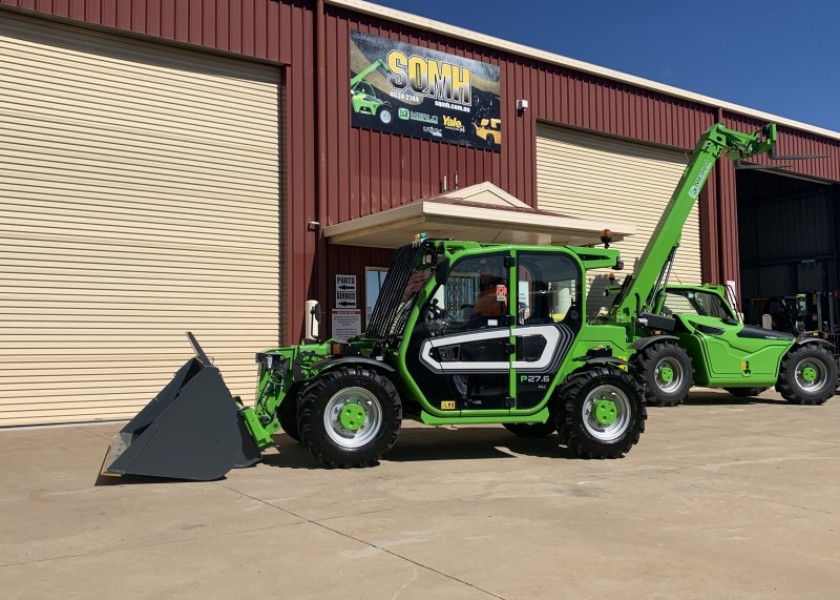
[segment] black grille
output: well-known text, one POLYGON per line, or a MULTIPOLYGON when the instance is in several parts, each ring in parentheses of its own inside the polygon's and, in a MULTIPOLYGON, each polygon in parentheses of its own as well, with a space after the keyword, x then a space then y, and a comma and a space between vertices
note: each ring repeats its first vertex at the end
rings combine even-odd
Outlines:
POLYGON ((386 340, 393 336, 398 336, 402 334, 414 301, 403 302, 402 296, 407 286, 410 277, 415 267, 420 250, 420 246, 408 245, 399 249, 395 255, 371 316, 366 333, 367 338, 375 340, 386 340))

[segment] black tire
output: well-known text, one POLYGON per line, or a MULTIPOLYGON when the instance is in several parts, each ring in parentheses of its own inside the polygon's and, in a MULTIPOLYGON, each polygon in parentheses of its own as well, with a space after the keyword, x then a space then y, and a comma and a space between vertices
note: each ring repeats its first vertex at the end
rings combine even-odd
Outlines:
POLYGON ((641 387, 632 376, 617 368, 610 366, 598 366, 571 377, 564 386, 559 397, 560 408, 555 413, 556 425, 563 442, 579 457, 590 459, 619 458, 628 452, 638 441, 645 428, 647 414, 644 394, 641 387), (594 403, 599 400, 607 400, 607 411, 610 403, 614 408, 612 424, 599 423, 594 415, 594 403))
POLYGON ((510 432, 520 437, 527 438, 542 438, 548 436, 556 430, 554 422, 550 421, 544 423, 508 423, 502 425, 510 432))
POLYGON ((745 398, 757 396, 767 389, 762 387, 749 387, 747 388, 724 388, 725 391, 734 396, 741 398, 745 398))
POLYGON ((380 458, 392 448, 398 436, 402 418, 402 406, 394 385, 388 378, 372 370, 358 367, 344 367, 319 376, 301 392, 298 407, 298 427, 302 442, 316 459, 328 467, 348 468, 353 467, 368 467, 377 465, 380 458), (339 420, 339 416, 346 406, 357 411, 363 424, 352 430, 345 428, 339 420))
POLYGON ((638 383, 642 386, 648 406, 675 406, 683 403, 693 383, 693 369, 691 359, 683 348, 670 341, 652 343, 634 355, 632 365, 633 373, 638 383))
POLYGON ((783 358, 776 386, 776 390, 789 402, 796 404, 811 405, 821 405, 834 394, 837 385, 838 367, 832 354, 824 347, 811 344, 794 349, 783 358))
POLYGON ((297 394, 289 393, 284 399, 277 411, 277 416, 280 424, 284 432, 291 438, 299 443, 301 439, 298 427, 297 394))

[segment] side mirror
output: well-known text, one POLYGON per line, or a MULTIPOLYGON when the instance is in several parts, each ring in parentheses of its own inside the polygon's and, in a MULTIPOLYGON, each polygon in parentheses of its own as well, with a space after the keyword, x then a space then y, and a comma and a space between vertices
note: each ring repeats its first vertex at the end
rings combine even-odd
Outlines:
POLYGON ((449 259, 445 256, 441 256, 438 260, 435 267, 434 267, 436 284, 441 285, 445 285, 447 281, 448 277, 449 267, 449 259))

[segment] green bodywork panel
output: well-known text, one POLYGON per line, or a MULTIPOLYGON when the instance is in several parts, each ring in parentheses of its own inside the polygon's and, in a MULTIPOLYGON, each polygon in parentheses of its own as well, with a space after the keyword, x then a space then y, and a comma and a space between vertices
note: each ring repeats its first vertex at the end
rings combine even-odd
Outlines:
POLYGON ((742 323, 733 324, 725 322, 721 318, 695 315, 676 315, 686 331, 677 333, 681 346, 686 349, 695 367, 694 381, 696 385, 708 387, 769 387, 775 384, 782 359, 794 344, 792 336, 768 330, 764 338, 738 336, 739 332, 743 333, 745 327, 742 323), (704 333, 699 327, 716 333, 704 333))
POLYGON ((674 333, 691 358, 695 369, 694 383, 706 387, 768 387, 775 384, 782 359, 794 344, 795 338, 787 334, 745 325, 739 321, 734 311, 726 300, 726 287, 719 285, 668 285, 667 296, 663 294, 658 303, 660 309, 667 307, 674 308, 678 326, 674 333), (682 300, 684 304, 675 304, 676 299, 682 300))

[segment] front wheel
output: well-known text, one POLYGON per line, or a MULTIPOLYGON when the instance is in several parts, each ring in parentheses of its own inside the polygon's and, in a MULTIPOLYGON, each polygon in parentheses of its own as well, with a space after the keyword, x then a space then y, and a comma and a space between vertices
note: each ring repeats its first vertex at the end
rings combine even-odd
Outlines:
POLYGON ((555 424, 566 444, 577 455, 583 458, 619 458, 628 452, 638 441, 644 429, 647 416, 644 394, 637 382, 628 374, 614 367, 603 366, 593 368, 571 378, 565 385, 560 395, 561 409, 555 412, 555 424))
POLYGON ((652 343, 636 354, 633 361, 633 370, 637 380, 643 388, 648 404, 654 406, 675 406, 683 403, 693 383, 693 371, 691 359, 683 348, 672 342, 664 341, 652 343))
POLYGON ((776 390, 789 402, 796 404, 813 405, 820 405, 833 395, 837 386, 838 368, 834 358, 826 349, 820 346, 811 345, 798 348, 790 352, 782 361, 776 386, 776 390))
POLYGON ((376 466, 381 457, 393 447, 399 433, 402 417, 402 406, 394 385, 388 378, 372 370, 358 367, 345 367, 319 376, 301 394, 298 409, 298 427, 302 441, 314 457, 326 466, 343 468, 376 466))
POLYGON ((502 425, 510 432, 520 437, 529 438, 542 438, 547 436, 555 431, 555 424, 551 421, 544 423, 507 423, 502 425))
POLYGON ((298 427, 297 418, 298 414, 297 409, 297 395, 290 393, 284 399, 277 411, 277 416, 282 429, 291 439, 300 442, 300 435, 298 427))

